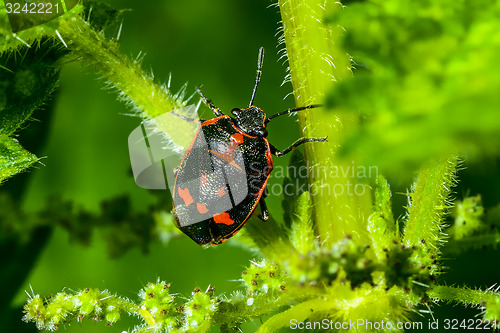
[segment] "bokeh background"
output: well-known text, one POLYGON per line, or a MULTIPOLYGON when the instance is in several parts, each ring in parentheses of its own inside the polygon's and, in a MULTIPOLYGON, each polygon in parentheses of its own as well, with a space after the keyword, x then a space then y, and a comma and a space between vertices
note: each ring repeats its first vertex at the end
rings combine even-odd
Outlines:
MULTIPOLYGON (((270 115, 294 106, 293 96, 284 97, 293 91, 290 83, 281 85, 285 77, 287 64, 278 60, 278 52, 284 45, 278 46, 277 31, 280 19, 278 9, 267 0, 242 1, 224 0, 207 1, 189 0, 138 1, 126 0, 106 0, 113 7, 126 9, 120 41, 123 52, 134 58, 140 52, 146 53, 142 67, 152 70, 158 82, 166 82, 172 74, 171 90, 175 91, 188 81, 188 94, 194 93, 196 85, 202 84, 205 95, 227 114, 234 107, 245 107, 248 103, 254 82, 258 47, 263 46, 266 50, 262 80, 255 102, 270 115)), ((49 126, 50 131, 41 153, 43 164, 29 171, 29 187, 23 200, 25 211, 37 211, 43 206, 48 195, 57 194, 81 207, 97 212, 101 201, 123 194, 130 196, 134 210, 143 211, 155 200, 149 192, 136 186, 131 175, 127 144, 128 135, 140 123, 140 119, 128 116, 130 111, 92 70, 76 61, 64 67, 55 101, 56 107, 51 119, 44 119, 43 111, 38 111, 33 117, 44 121, 33 121, 20 135, 20 141, 38 128, 49 126)), ((197 286, 203 289, 212 283, 218 293, 229 293, 240 286, 238 279, 253 254, 230 241, 214 249, 203 249, 186 237, 172 240, 166 246, 156 242, 151 244, 149 254, 145 255, 136 247, 117 259, 112 259, 107 255, 106 246, 99 232, 93 232, 91 244, 87 247, 73 243, 65 231, 59 229, 54 232, 48 245, 39 255, 38 260, 11 306, 21 306, 27 298, 24 290, 32 290, 46 296, 62 290, 77 290, 87 287, 106 289, 135 300, 137 291, 148 282, 159 278, 172 283, 171 292, 187 295, 197 286)), ((444 279, 450 283, 459 282, 486 288, 499 281, 498 250, 477 250, 445 263, 450 267, 444 279)), ((467 169, 460 172, 462 181, 457 190, 457 197, 482 193, 486 208, 495 206, 500 195, 497 161, 491 160, 480 164, 466 165, 467 169)), ((269 141, 279 148, 285 148, 299 136, 299 129, 294 117, 284 117, 270 125, 269 141)), ((133 326, 137 321, 125 319, 111 328, 88 320, 82 324, 74 322, 59 329, 64 332, 120 332, 133 326)), ((479 311, 460 307, 441 306, 434 308, 437 316, 443 318, 473 318, 479 311)), ((393 183, 395 215, 400 216, 407 197, 396 192, 405 192, 409 184, 393 183)), ((282 216, 280 197, 270 197, 267 201, 273 215, 282 216)), ((243 325, 244 332, 256 331, 260 321, 243 325)), ((276 165, 286 165, 287 157, 275 160, 276 165)), ((33 324, 28 324, 26 330, 37 331, 33 324)), ((417 320, 427 323, 430 315, 417 320)))
MULTIPOLYGON (((175 92, 188 82, 187 95, 194 94, 196 85, 203 84, 204 93, 226 113, 235 107, 247 107, 255 79, 258 49, 261 45, 266 49, 262 80, 255 103, 271 115, 294 106, 293 96, 283 99, 293 90, 290 83, 280 86, 286 74, 286 65, 278 62, 276 33, 280 19, 278 9, 268 1, 171 1, 105 1, 115 8, 131 9, 125 13, 120 39, 122 52, 134 58, 141 52, 145 53, 143 68, 153 72, 158 82, 166 83, 171 73, 171 89, 175 92)), ((128 134, 141 123, 139 118, 128 116, 131 112, 92 70, 77 62, 64 66, 55 102, 56 106, 52 119, 43 119, 42 110, 33 115, 41 122, 33 121, 19 136, 20 141, 38 126, 50 126, 50 133, 40 155, 44 164, 30 170, 29 188, 24 199, 24 210, 37 211, 45 205, 46 198, 53 194, 59 195, 81 207, 97 212, 101 201, 123 194, 130 196, 134 210, 143 211, 156 200, 148 191, 137 187, 131 175, 127 144, 128 134)), ((140 249, 134 248, 117 259, 109 258, 102 235, 94 231, 90 247, 74 244, 65 230, 57 229, 16 297, 13 305, 22 305, 27 297, 24 291, 32 288, 37 293, 47 296, 64 289, 77 290, 87 287, 106 289, 132 299, 137 299, 137 291, 148 282, 159 278, 172 283, 171 292, 188 295, 197 286, 203 289, 210 284, 215 285, 217 293, 229 293, 240 286, 241 272, 254 255, 230 242, 216 248, 205 250, 186 237, 173 240, 166 246, 157 242, 152 244, 148 255, 143 255, 140 249)), ((299 136, 298 126, 293 119, 285 117, 271 126, 269 140, 278 147, 285 147, 299 136)), ((59 329, 68 332, 121 332, 139 322, 134 319, 121 321, 112 328, 87 320, 82 324, 75 322, 59 329)), ((277 216, 282 214, 280 198, 269 198, 269 205, 277 216)), ((250 332, 255 331, 258 324, 249 324, 245 329, 250 332)), ((287 158, 275 161, 285 166, 287 158)), ((34 324, 24 325, 36 332, 34 324)), ((198 95, 191 102, 198 103, 198 95)))

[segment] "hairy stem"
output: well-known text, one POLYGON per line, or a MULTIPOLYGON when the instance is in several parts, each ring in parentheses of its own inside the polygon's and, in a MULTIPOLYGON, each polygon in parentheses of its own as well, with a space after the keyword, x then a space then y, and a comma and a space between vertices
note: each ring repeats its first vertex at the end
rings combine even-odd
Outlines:
MULTIPOLYGON (((152 75, 147 75, 141 67, 141 58, 132 61, 120 51, 118 41, 106 39, 103 34, 95 31, 88 23, 80 17, 76 17, 69 20, 61 20, 59 28, 62 38, 69 49, 79 57, 82 61, 91 66, 106 80, 119 91, 121 97, 134 106, 139 116, 145 119, 153 118, 183 106, 182 96, 177 96, 171 93, 167 88, 156 83, 152 75)), ((169 117, 167 121, 162 121, 158 124, 158 128, 169 135, 176 144, 187 147, 192 138, 192 124, 177 117, 169 117), (170 134, 175 133, 175 138, 170 134)))
POLYGON ((459 240, 451 240, 444 246, 443 251, 446 256, 456 255, 469 250, 473 249, 496 248, 500 243, 500 233, 497 232, 493 232, 488 234, 483 234, 475 236, 468 236, 463 238, 459 240))
POLYGON ((155 117, 165 112, 165 110, 171 110, 180 106, 172 95, 155 84, 153 77, 145 74, 141 68, 140 61, 138 60, 133 61, 120 52, 118 45, 116 42, 106 40, 102 34, 93 30, 89 23, 80 18, 75 18, 68 22, 62 20, 59 27, 60 32, 68 47, 79 56, 82 57, 82 61, 94 67, 98 72, 124 95, 125 95, 143 112, 142 117, 155 117))
POLYGON ((475 306, 479 307, 483 310, 484 318, 488 320, 498 328, 498 322, 500 318, 500 294, 497 289, 490 288, 487 290, 483 290, 446 286, 436 286, 427 292, 428 296, 434 299, 444 301, 460 303, 467 306, 475 306))
POLYGON ((284 327, 290 327, 291 324, 305 321, 312 313, 317 312, 322 312, 326 313, 330 311, 332 307, 332 303, 331 299, 313 299, 294 306, 287 310, 277 314, 268 320, 259 328, 258 333, 274 332, 284 327))
POLYGON ((458 156, 454 156, 438 161, 434 161, 432 165, 421 170, 415 183, 413 193, 411 193, 411 204, 408 209, 409 215, 404 235, 404 244, 408 246, 421 246, 433 255, 437 255, 443 236, 441 232, 445 215, 450 205, 448 199, 455 180, 455 174, 459 161, 458 156))
MULTIPOLYGON (((328 143, 306 144, 305 149, 308 166, 313 168, 309 176, 317 231, 327 246, 349 234, 365 243, 370 243, 366 230, 366 221, 370 211, 371 202, 370 191, 366 187, 362 195, 356 195, 351 191, 356 183, 350 174, 339 172, 338 177, 331 177, 328 173, 332 170, 347 170, 352 164, 339 161, 336 154, 345 135, 357 127, 359 122, 358 115, 339 111, 330 112, 318 108, 298 115, 300 124, 304 137, 328 137, 328 143)), ((283 23, 284 39, 290 67, 290 72, 297 106, 322 103, 325 93, 334 83, 350 76, 350 61, 348 56, 336 43, 340 38, 341 28, 326 25, 323 21, 326 16, 342 8, 340 3, 320 0, 301 0, 293 1, 279 0, 279 4, 283 23)))

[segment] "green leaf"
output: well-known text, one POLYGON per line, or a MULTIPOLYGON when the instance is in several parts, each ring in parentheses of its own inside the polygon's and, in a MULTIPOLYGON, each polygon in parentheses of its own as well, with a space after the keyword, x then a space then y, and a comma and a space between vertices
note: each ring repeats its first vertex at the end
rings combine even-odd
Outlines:
POLYGON ((260 333, 275 332, 280 329, 286 327, 290 327, 292 323, 304 322, 311 316, 316 314, 316 312, 326 312, 331 311, 332 303, 329 299, 313 299, 302 303, 300 303, 284 311, 274 315, 265 322, 262 325, 257 332, 260 333))
POLYGON ((0 55, 0 64, 3 68, 0 78, 0 138, 1 142, 0 157, 0 182, 26 169, 38 160, 36 156, 25 150, 16 140, 9 137, 21 128, 35 110, 40 108, 49 98, 56 86, 59 76, 60 69, 59 60, 68 52, 61 48, 55 40, 42 40, 38 46, 20 48, 15 56, 7 52, 0 55))
POLYGON ((19 144, 17 140, 6 136, 7 135, 0 135, 0 184, 6 179, 14 175, 23 171, 38 161, 38 158, 34 155, 27 151, 19 144))
POLYGON ((477 195, 473 197, 468 197, 461 201, 457 201, 453 210, 453 214, 455 219, 454 223, 447 231, 451 236, 449 240, 445 245, 443 249, 445 256, 457 255, 466 251, 473 249, 497 248, 500 243, 500 205, 485 210, 482 205, 481 195, 477 195))
POLYGON ((0 77, 0 134, 11 135, 29 118, 34 111, 45 103, 55 88, 59 77, 60 66, 58 61, 68 52, 59 46, 57 42, 53 40, 43 40, 39 46, 25 47, 18 50, 19 54, 15 57, 8 53, 3 53, 0 58, 0 63, 5 69, 0 77))
POLYGON ((455 219, 454 224, 447 230, 454 239, 459 240, 465 237, 469 236, 482 229, 486 229, 486 225, 482 221, 483 216, 485 211, 482 205, 481 195, 479 195, 472 197, 468 197, 461 201, 455 202, 455 206, 453 212, 455 219))
POLYGON ((354 76, 335 85, 328 96, 329 105, 348 114, 359 113, 365 116, 365 122, 344 141, 341 153, 347 159, 356 158, 369 165, 378 165, 384 173, 408 178, 404 174, 417 169, 430 159, 445 156, 457 149, 472 158, 488 156, 498 156, 500 144, 500 120, 498 113, 500 82, 500 64, 497 60, 500 56, 500 10, 495 0, 432 1, 376 1, 352 3, 332 17, 334 23, 346 28, 341 43, 354 59, 354 76))

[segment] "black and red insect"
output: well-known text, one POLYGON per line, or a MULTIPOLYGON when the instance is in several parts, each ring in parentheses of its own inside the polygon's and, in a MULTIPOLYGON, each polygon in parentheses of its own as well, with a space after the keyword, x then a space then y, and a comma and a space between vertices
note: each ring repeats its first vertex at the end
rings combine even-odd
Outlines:
POLYGON ((208 120, 190 119, 176 113, 172 113, 187 121, 198 121, 201 125, 192 142, 186 151, 176 172, 173 199, 176 224, 179 229, 200 245, 218 245, 231 237, 243 227, 259 204, 261 209, 260 218, 265 222, 268 218, 268 212, 264 199, 266 195, 266 186, 273 167, 272 155, 279 156, 285 155, 304 142, 326 141, 326 138, 300 138, 282 152, 270 144, 266 138, 268 134, 266 126, 273 118, 295 112, 318 107, 320 105, 311 105, 292 109, 267 117, 263 110, 253 105, 254 99, 260 79, 263 60, 263 47, 259 52, 257 75, 249 106, 243 109, 234 108, 231 112, 234 118, 224 114, 209 100, 204 96, 199 87, 197 89, 204 103, 210 107, 216 117, 208 120))

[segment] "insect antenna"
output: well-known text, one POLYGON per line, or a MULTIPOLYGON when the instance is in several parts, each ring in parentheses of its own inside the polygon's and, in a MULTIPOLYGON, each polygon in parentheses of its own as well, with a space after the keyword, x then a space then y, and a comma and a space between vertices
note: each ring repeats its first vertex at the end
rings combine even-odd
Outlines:
POLYGON ((272 119, 277 117, 280 116, 292 113, 292 112, 296 112, 314 108, 322 107, 324 105, 318 104, 312 104, 314 105, 310 105, 287 110, 273 115, 266 118, 266 123, 270 122, 272 119))
POLYGON ((259 51, 258 60, 257 73, 255 83, 250 101, 249 106, 247 107, 251 107, 253 104, 256 93, 261 76, 262 72, 262 67, 264 55, 264 48, 262 47, 260 47, 259 51))

